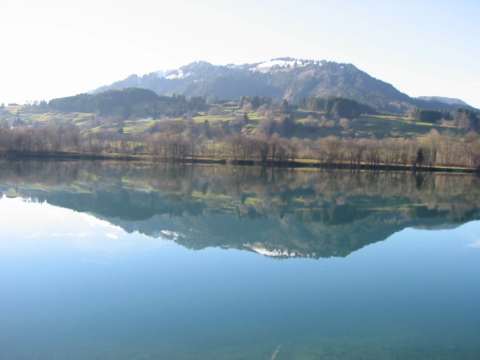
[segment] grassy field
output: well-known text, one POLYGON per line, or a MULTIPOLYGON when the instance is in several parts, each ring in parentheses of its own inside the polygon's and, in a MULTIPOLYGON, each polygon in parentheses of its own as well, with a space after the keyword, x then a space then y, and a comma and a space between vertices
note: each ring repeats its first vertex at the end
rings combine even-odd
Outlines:
POLYGON ((235 119, 235 114, 233 113, 225 113, 227 114, 215 115, 210 115, 208 114, 200 115, 193 117, 194 122, 199 124, 203 123, 207 121, 210 123, 214 123, 220 121, 231 121, 235 119))
POLYGON ((370 115, 351 121, 351 129, 360 137, 370 134, 378 138, 389 137, 412 137, 426 134, 432 130, 435 129, 441 133, 445 132, 458 133, 463 133, 464 131, 455 127, 443 125, 436 125, 429 123, 417 122, 407 117, 398 116, 370 115))
MULTIPOLYGON (((327 119, 323 113, 310 111, 298 110, 293 113, 297 126, 291 136, 302 138, 316 138, 329 136, 378 138, 393 137, 412 137, 424 135, 434 129, 441 133, 464 134, 465 130, 460 129, 452 125, 440 125, 416 121, 406 116, 392 115, 367 115, 360 118, 342 122, 334 119, 327 119)), ((39 126, 49 124, 59 125, 68 124, 73 124, 81 128, 84 133, 94 133, 107 130, 116 131, 122 128, 125 134, 143 134, 166 119, 133 119, 120 122, 112 120, 102 119, 94 114, 88 113, 56 113, 52 112, 36 113, 28 112, 28 107, 24 107, 20 106, 9 106, 0 112, 0 123, 18 124, 20 122, 21 126, 39 126)), ((194 123, 201 124, 208 122, 211 127, 222 126, 236 119, 244 119, 246 114, 248 121, 243 125, 242 132, 253 135, 264 118, 264 114, 254 111, 245 112, 235 103, 213 105, 209 112, 199 113, 192 117, 194 123)), ((176 117, 167 120, 181 122, 185 121, 183 117, 176 117)))

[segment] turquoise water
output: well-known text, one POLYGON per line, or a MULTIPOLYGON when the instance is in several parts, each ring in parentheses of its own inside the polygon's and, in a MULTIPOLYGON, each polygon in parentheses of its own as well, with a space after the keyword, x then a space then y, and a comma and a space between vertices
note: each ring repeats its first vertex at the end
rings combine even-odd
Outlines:
POLYGON ((391 173, 311 172, 224 167, 178 167, 137 164, 71 162, 0 162, 0 349, 0 359, 451 359, 478 359, 480 355, 480 221, 480 179, 465 175, 391 173))

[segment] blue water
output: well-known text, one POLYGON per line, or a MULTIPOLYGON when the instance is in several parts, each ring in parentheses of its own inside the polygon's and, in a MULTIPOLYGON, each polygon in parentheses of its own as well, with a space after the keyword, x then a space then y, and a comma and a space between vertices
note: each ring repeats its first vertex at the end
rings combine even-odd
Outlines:
MULTIPOLYGON (((460 223, 452 222, 448 211, 434 221, 425 217, 414 227, 400 227, 380 241, 364 244, 341 256, 312 256, 306 243, 325 241, 316 232, 313 241, 307 229, 321 225, 324 232, 343 229, 352 244, 360 234, 359 228, 374 232, 380 204, 389 203, 387 224, 406 221, 405 202, 392 206, 393 194, 369 194, 369 209, 375 209, 369 216, 344 220, 293 220, 284 214, 278 219, 274 200, 269 208, 255 200, 253 208, 264 207, 265 217, 239 215, 224 193, 211 210, 214 190, 200 198, 204 209, 195 215, 183 212, 137 219, 124 215, 106 216, 105 205, 85 211, 58 205, 59 197, 89 196, 94 192, 103 198, 120 196, 106 185, 105 178, 87 192, 78 178, 66 183, 27 179, 23 173, 21 178, 0 178, 5 193, 0 202, 0 359, 351 359, 478 359, 480 355, 480 224, 471 213, 477 211, 471 202, 460 223), (255 235, 255 229, 279 237, 275 230, 286 224, 298 230, 291 232, 281 229, 286 238, 272 246, 255 235), (212 235, 203 223, 209 217, 235 225, 236 218, 241 224, 212 235), (196 238, 216 238, 211 245, 193 246, 196 238), (351 225, 364 220, 354 233, 347 232, 351 225), (231 240, 243 237, 244 247, 231 240), (152 231, 152 224, 160 227, 152 231)), ((455 214, 459 213, 460 193, 436 200, 436 204, 455 203, 455 214)), ((165 199, 165 187, 159 186, 142 192, 163 192, 159 199, 165 199)), ((424 195, 421 191, 410 204, 416 208, 424 195)), ((343 201, 335 200, 341 207, 349 203, 347 194, 342 194, 343 201)), ((138 184, 123 186, 126 192, 138 190, 138 184)), ((311 196, 305 194, 302 207, 311 196)))

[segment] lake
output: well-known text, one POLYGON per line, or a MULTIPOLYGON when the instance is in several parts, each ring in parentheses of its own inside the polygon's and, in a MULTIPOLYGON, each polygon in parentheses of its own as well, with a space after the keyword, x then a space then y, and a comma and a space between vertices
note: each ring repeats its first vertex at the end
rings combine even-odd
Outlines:
POLYGON ((247 167, 192 165, 179 166, 128 162, 5 161, 0 164, 0 360, 93 359, 447 359, 480 359, 480 178, 462 174, 429 174, 394 172, 309 171, 247 167))

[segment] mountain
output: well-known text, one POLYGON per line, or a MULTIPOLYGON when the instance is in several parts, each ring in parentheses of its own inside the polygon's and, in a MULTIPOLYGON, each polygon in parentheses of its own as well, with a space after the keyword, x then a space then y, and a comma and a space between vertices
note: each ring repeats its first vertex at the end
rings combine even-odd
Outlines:
POLYGON ((190 97, 199 96, 211 99, 233 100, 245 96, 266 96, 296 102, 308 97, 340 97, 352 99, 381 111, 394 112, 404 112, 416 107, 430 108, 440 110, 450 110, 464 104, 441 102, 435 99, 414 99, 403 93, 390 84, 375 78, 351 64, 312 60, 288 58, 274 59, 266 62, 238 65, 215 65, 202 61, 192 63, 174 70, 153 72, 142 76, 132 75, 125 79, 95 90, 96 93, 114 89, 122 89, 130 87, 138 87, 152 90, 161 95, 181 94, 190 97))
POLYGON ((472 106, 468 104, 464 101, 460 99, 454 98, 445 97, 437 96, 419 96, 421 97, 417 97, 417 99, 430 102, 434 102, 441 103, 449 105, 458 106, 469 108, 472 108, 472 106))

